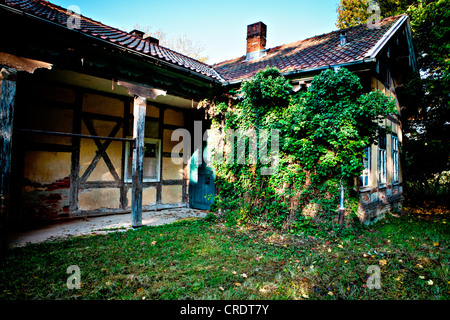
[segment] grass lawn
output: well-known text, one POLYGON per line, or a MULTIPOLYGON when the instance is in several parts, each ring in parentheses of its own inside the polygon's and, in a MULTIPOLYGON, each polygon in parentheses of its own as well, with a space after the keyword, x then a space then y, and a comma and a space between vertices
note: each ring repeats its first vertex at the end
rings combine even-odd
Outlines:
POLYGON ((383 220, 374 225, 349 232, 339 237, 298 235, 284 235, 273 230, 253 227, 227 228, 220 223, 203 220, 184 221, 157 227, 147 227, 102 235, 87 236, 11 249, 5 261, 1 262, 0 277, 0 299, 140 299, 374 299, 450 299, 449 259, 450 237, 448 215, 417 215, 407 214, 400 217, 389 215, 383 220), (76 264, 81 270, 81 289, 67 289, 67 267, 76 264), (370 289, 367 285, 368 266, 380 267, 381 289, 370 289))

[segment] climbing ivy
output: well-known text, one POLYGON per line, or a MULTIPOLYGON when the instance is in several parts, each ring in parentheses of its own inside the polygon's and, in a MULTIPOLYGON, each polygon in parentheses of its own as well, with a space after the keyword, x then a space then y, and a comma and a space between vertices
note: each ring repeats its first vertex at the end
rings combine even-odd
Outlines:
MULTIPOLYGON (((243 140, 247 149, 245 162, 227 162, 226 157, 216 150, 213 165, 215 171, 216 197, 212 210, 222 213, 228 224, 253 222, 269 224, 276 227, 294 230, 302 228, 306 223, 317 222, 332 224, 336 217, 339 204, 340 182, 346 186, 346 217, 355 216, 358 205, 357 182, 363 168, 361 159, 364 149, 376 141, 376 137, 382 126, 382 119, 395 111, 394 101, 378 91, 364 93, 359 78, 345 68, 325 70, 314 78, 308 90, 295 93, 287 80, 275 68, 267 68, 258 72, 253 79, 243 83, 240 89, 233 94, 243 97, 236 103, 215 101, 204 104, 212 121, 212 127, 224 133, 230 130, 253 130, 258 137, 256 163, 250 161, 250 135, 245 136, 243 140), (279 150, 277 154, 271 139, 266 139, 273 158, 278 155, 277 165, 272 164, 272 174, 264 175, 262 169, 268 166, 261 163, 261 131, 279 130, 279 150)), ((224 141, 230 145, 231 137, 223 135, 224 141)), ((234 147, 226 152, 237 152, 237 142, 234 147)))

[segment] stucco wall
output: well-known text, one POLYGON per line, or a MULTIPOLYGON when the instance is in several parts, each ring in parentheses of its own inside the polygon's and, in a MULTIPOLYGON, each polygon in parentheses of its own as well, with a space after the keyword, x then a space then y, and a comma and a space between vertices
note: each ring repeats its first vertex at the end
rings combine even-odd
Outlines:
MULTIPOLYGON (((20 135, 18 154, 23 158, 14 160, 21 176, 15 179, 21 182, 21 191, 18 217, 14 217, 11 219, 20 218, 26 220, 34 218, 57 218, 69 215, 70 177, 71 154, 70 150, 62 151, 62 147, 69 147, 71 143, 71 137, 43 135, 39 134, 20 135), (53 145, 61 146, 56 150, 53 145)), ((26 96, 22 96, 17 99, 16 116, 21 127, 29 129, 72 133, 72 126, 73 110, 69 109, 70 104, 75 103, 75 92, 70 89, 35 82, 33 85, 18 92, 27 92, 26 96)))
MULTIPOLYGON (((123 142, 115 141, 110 142, 106 152, 109 162, 101 156, 91 173, 87 172, 98 152, 98 146, 93 139, 80 139, 79 157, 78 188, 76 198, 77 212, 70 212, 71 198, 72 137, 66 137, 47 135, 28 134, 25 138, 26 144, 22 152, 23 162, 22 208, 28 217, 50 218, 76 216, 98 212, 122 212, 131 208, 131 183, 126 181, 123 160, 127 154, 123 142), (51 149, 56 146, 67 146, 63 151, 51 149), (111 165, 117 174, 117 180, 111 172, 111 165)), ((185 125, 184 112, 178 109, 148 103, 146 117, 146 138, 161 139, 161 178, 159 182, 144 183, 143 192, 143 208, 153 208, 159 205, 174 205, 183 203, 183 189, 186 184, 183 164, 174 164, 169 156, 173 146, 179 142, 171 142, 171 133, 178 127, 185 125), (163 185, 165 179, 171 185, 163 185), (161 123, 160 116, 165 116, 161 123), (168 128, 160 128, 161 124, 168 128)), ((63 86, 35 84, 30 89, 33 96, 22 98, 21 119, 24 128, 30 129, 72 133, 74 112, 77 100, 75 89, 63 86)), ((95 92, 87 91, 82 93, 80 133, 86 135, 109 136, 119 121, 121 125, 114 137, 132 137, 132 122, 133 104, 131 98, 115 97, 95 92), (89 123, 94 128, 95 132, 90 129, 89 123), (129 113, 130 119, 126 120, 129 113)), ((103 145, 106 140, 99 140, 103 145)))

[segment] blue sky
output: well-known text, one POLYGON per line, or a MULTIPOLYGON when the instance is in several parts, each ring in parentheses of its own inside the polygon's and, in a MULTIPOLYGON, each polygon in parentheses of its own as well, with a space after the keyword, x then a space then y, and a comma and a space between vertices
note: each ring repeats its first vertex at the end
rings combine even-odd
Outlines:
POLYGON ((195 42, 199 43, 204 49, 204 54, 208 56, 210 64, 230 59, 244 55, 246 46, 246 25, 256 22, 261 21, 267 25, 267 48, 299 40, 329 32, 338 29, 335 25, 337 15, 336 10, 339 0, 295 0, 272 1, 262 0, 257 1, 231 0, 220 1, 206 0, 165 1, 141 0, 118 1, 96 0, 49 0, 51 2, 66 8, 72 5, 77 5, 83 15, 111 26, 129 31, 133 28, 136 23, 142 26, 150 26, 152 31, 156 31, 161 28, 171 37, 186 35, 195 42))

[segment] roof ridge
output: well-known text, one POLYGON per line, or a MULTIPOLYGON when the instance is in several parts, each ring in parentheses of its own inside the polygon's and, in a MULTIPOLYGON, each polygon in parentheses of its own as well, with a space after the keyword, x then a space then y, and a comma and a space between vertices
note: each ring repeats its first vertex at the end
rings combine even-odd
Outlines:
MULTIPOLYGON (((329 35, 335 33, 340 32, 343 30, 349 30, 358 28, 366 24, 367 23, 363 23, 358 25, 349 27, 347 28, 334 30, 326 33, 314 35, 307 38, 298 40, 268 48, 265 50, 268 51, 278 49, 282 47, 288 47, 294 44, 299 43, 305 42, 312 39, 326 35, 329 35)), ((216 66, 243 58, 246 55, 241 55, 241 56, 234 58, 218 62, 212 65, 213 69, 216 66)), ((386 17, 382 19, 380 21, 392 19, 406 15, 405 13, 397 15, 386 17)))

